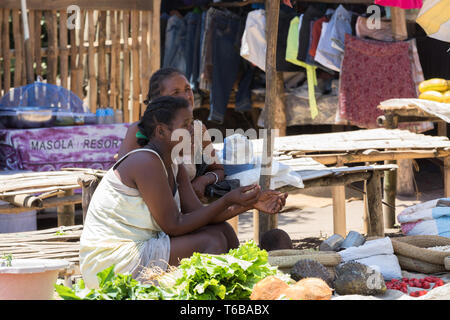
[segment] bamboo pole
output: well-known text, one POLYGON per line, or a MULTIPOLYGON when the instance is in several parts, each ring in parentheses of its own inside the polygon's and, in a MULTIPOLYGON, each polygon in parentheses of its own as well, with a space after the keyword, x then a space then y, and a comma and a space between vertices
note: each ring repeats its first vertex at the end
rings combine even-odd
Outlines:
MULTIPOLYGON (((263 145, 263 159, 261 167, 261 173, 259 183, 263 191, 270 188, 273 150, 275 137, 272 129, 276 129, 275 122, 276 114, 277 92, 276 49, 279 14, 279 3, 275 1, 265 0, 266 14, 266 37, 267 41, 266 62, 266 90, 265 105, 266 111, 264 120, 266 132, 263 145)), ((260 238, 266 231, 277 227, 277 215, 269 215, 259 211, 259 234, 260 238)))
POLYGON ((76 83, 74 91, 82 100, 84 97, 83 91, 84 75, 84 61, 85 57, 84 42, 85 30, 86 18, 86 14, 85 10, 81 10, 80 15, 80 28, 78 31, 78 57, 76 67, 76 83))
POLYGON ((26 78, 26 82, 29 84, 34 82, 33 62, 32 57, 32 49, 30 40, 30 36, 28 18, 28 13, 26 4, 26 0, 21 0, 21 11, 23 26, 23 37, 24 41, 25 59, 26 78))
MULTIPOLYGON (((2 35, 3 25, 3 9, 0 9, 0 35, 2 35)), ((2 72, 0 71, 0 95, 4 95, 2 93, 2 72)), ((2 43, 0 40, 0 55, 1 55, 3 51, 2 50, 2 43)), ((0 63, 0 70, 4 70, 3 71, 3 75, 4 74, 6 73, 4 67, 3 69, 0 63)))
POLYGON ((117 98, 116 77, 119 76, 117 72, 117 67, 119 58, 117 49, 118 45, 117 38, 117 11, 111 11, 109 19, 110 31, 111 31, 110 35, 110 39, 112 43, 112 47, 110 57, 110 74, 109 79, 110 79, 109 83, 110 87, 109 102, 109 106, 116 110, 117 106, 117 98))
POLYGON ((152 21, 151 25, 150 60, 150 66, 151 74, 155 72, 159 69, 161 64, 160 37, 160 20, 161 0, 153 0, 152 21))
MULTIPOLYGON (((149 48, 148 42, 149 27, 149 23, 151 23, 151 17, 148 12, 141 12, 141 44, 140 49, 142 65, 141 64, 140 81, 140 86, 142 95, 144 96, 148 93, 148 88, 150 75, 149 70, 150 66, 149 61, 149 56, 148 52, 149 48)), ((141 111, 141 116, 142 116, 146 108, 142 106, 141 111)))

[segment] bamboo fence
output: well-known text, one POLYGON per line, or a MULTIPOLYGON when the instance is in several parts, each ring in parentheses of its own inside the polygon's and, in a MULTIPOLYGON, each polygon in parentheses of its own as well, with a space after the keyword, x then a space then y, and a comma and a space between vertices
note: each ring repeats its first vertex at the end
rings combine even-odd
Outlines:
MULTIPOLYGON (((27 0, 31 52, 29 56, 33 64, 34 80, 39 76, 48 83, 59 85, 74 92, 87 104, 91 112, 96 112, 97 107, 111 107, 115 110, 123 110, 124 122, 137 121, 145 108, 143 101, 147 96, 149 76, 160 67, 160 36, 159 21, 161 0, 112 0, 108 1, 100 0, 27 0)), ((4 95, 12 88, 27 85, 26 68, 27 62, 24 41, 20 1, 10 0, 1 0, 0 8, 0 95, 4 95)))

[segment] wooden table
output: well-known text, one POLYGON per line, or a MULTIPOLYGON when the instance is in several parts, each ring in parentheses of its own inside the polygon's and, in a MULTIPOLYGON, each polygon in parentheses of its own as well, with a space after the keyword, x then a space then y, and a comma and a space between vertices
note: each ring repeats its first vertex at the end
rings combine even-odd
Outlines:
MULTIPOLYGON (((431 136, 415 133, 405 130, 381 128, 319 134, 307 134, 279 137, 275 138, 274 154, 276 160, 281 157, 302 158, 311 158, 325 165, 341 166, 354 163, 372 164, 382 161, 393 161, 404 159, 444 158, 444 174, 445 196, 450 197, 450 142, 447 137, 439 136, 431 136)), ((342 185, 333 187, 333 208, 334 216, 343 216, 342 212, 345 212, 345 187, 342 185)), ((391 228, 395 219, 395 197, 393 201, 386 201, 384 217, 386 227, 391 228)), ((254 152, 261 155, 263 148, 263 139, 251 140, 254 152)), ((270 225, 266 231, 276 227, 276 225, 270 225)), ((216 149, 222 149, 222 145, 217 144, 216 149)), ((387 174, 389 178, 390 171, 385 171, 385 179, 387 174)))
MULTIPOLYGON (((437 135, 447 137, 447 130, 446 121, 448 115, 442 114, 442 104, 438 103, 425 101, 418 99, 394 99, 382 104, 377 107, 383 111, 384 115, 377 118, 377 123, 387 129, 397 129, 399 123, 416 122, 426 122, 428 121, 437 123, 438 128, 437 135), (425 102, 426 111, 419 106, 425 102)), ((397 171, 385 173, 384 185, 385 201, 393 206, 391 207, 385 207, 385 214, 387 218, 387 225, 392 227, 395 223, 395 200, 398 192, 411 193, 413 189, 413 177, 412 158, 406 159, 386 160, 385 164, 399 164, 398 176, 397 171)), ((449 196, 448 188, 450 181, 447 181, 449 172, 448 169, 450 165, 449 161, 450 157, 444 157, 444 167, 445 195, 449 196)), ((437 158, 438 156, 432 157, 437 158)))

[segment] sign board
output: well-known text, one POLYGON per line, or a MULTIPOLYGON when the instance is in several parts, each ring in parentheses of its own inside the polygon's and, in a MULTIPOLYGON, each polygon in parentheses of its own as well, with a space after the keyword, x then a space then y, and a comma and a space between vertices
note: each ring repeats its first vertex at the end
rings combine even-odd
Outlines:
POLYGON ((89 168, 107 170, 114 164, 114 156, 118 151, 129 125, 127 122, 118 124, 109 124, 29 129, 6 129, 0 130, 0 170, 16 170, 47 171, 58 170, 68 167, 89 168))

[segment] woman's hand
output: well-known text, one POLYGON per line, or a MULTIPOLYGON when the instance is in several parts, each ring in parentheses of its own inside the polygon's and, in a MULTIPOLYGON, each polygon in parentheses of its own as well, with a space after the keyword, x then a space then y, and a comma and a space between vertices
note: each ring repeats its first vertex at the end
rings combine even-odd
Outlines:
POLYGON ((234 205, 239 205, 244 207, 251 206, 257 203, 261 192, 260 186, 254 184, 252 185, 240 187, 229 192, 224 196, 224 199, 229 206, 234 205))
POLYGON ((207 198, 205 196, 205 192, 206 186, 210 184, 209 178, 204 176, 200 176, 196 178, 191 182, 194 191, 201 202, 205 203, 207 202, 207 198))
POLYGON ((275 214, 281 211, 281 210, 285 205, 288 194, 272 190, 268 190, 261 192, 257 202, 253 206, 253 208, 266 213, 271 214, 275 214))

